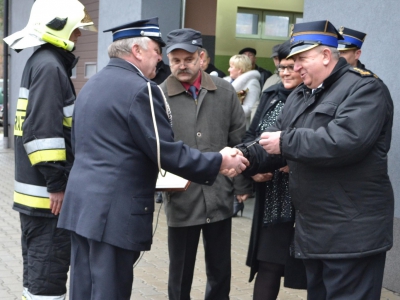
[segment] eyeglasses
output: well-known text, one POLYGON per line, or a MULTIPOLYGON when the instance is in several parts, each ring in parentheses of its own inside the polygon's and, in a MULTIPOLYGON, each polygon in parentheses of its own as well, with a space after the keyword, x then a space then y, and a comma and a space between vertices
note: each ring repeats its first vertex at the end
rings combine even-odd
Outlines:
POLYGON ((282 74, 285 70, 286 69, 288 73, 290 73, 294 71, 294 65, 282 66, 284 65, 279 65, 278 68, 278 72, 282 72, 282 74))
POLYGON ((199 55, 196 59, 192 58, 188 58, 183 61, 183 62, 179 60, 174 60, 170 61, 170 65, 174 67, 180 67, 182 64, 185 68, 186 67, 190 65, 195 65, 198 61, 200 56, 199 55))

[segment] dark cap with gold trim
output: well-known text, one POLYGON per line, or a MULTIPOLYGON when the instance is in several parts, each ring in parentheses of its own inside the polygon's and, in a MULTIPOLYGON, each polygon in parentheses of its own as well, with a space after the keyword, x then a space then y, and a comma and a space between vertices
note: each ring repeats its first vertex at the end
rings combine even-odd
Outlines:
POLYGON ((339 41, 338 45, 338 49, 339 51, 343 51, 355 49, 361 49, 362 46, 366 36, 366 33, 365 33, 348 28, 342 27, 339 28, 339 33, 343 36, 344 40, 339 41))
POLYGON ((138 37, 147 37, 151 39, 160 44, 161 48, 165 46, 165 42, 162 40, 161 35, 160 29, 158 23, 158 17, 148 19, 140 20, 122 25, 104 31, 102 32, 107 32, 111 31, 113 35, 113 42, 118 40, 123 39, 138 37))
POLYGON ((291 51, 288 58, 296 54, 310 50, 318 46, 323 45, 336 48, 338 47, 338 40, 342 40, 343 38, 332 24, 327 20, 319 21, 294 24, 292 31, 290 42, 291 51))

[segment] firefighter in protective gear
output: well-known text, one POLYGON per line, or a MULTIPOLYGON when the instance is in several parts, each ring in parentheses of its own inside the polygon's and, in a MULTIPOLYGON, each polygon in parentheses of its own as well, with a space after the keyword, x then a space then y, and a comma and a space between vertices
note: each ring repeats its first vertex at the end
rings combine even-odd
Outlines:
POLYGON ((36 0, 32 8, 28 25, 22 30, 11 35, 3 40, 13 49, 19 51, 29 47, 40 46, 27 61, 22 77, 14 127, 15 143, 15 188, 13 209, 19 212, 22 232, 21 242, 23 259, 23 299, 34 300, 42 299, 51 300, 65 300, 67 275, 70 259, 70 233, 57 227, 58 215, 60 211, 69 174, 74 159, 71 144, 71 128, 75 97, 75 91, 70 78, 71 72, 77 61, 72 51, 80 34, 80 29, 96 30, 83 5, 78 0, 36 0))

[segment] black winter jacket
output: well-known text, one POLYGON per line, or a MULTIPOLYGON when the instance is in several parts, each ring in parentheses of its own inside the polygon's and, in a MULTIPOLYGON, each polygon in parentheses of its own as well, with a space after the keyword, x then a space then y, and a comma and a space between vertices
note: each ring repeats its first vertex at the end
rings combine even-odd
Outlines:
POLYGON ((298 258, 328 259, 337 258, 355 258, 368 256, 389 250, 393 242, 393 229, 394 197, 387 171, 387 154, 390 148, 393 117, 393 103, 389 92, 385 84, 370 72, 353 68, 341 57, 332 73, 314 93, 303 84, 296 88, 289 97, 275 126, 267 131, 281 131, 281 152, 288 162, 290 170, 290 190, 296 211, 295 251, 298 258))
POLYGON ((74 109, 75 95, 74 87, 70 79, 71 70, 76 62, 75 56, 70 52, 46 43, 35 51, 26 64, 22 77, 14 128, 15 142, 15 188, 13 209, 29 215, 47 217, 56 217, 50 210, 50 202, 48 193, 64 191, 66 186, 70 170, 74 159, 71 146, 71 136, 72 114, 74 109))

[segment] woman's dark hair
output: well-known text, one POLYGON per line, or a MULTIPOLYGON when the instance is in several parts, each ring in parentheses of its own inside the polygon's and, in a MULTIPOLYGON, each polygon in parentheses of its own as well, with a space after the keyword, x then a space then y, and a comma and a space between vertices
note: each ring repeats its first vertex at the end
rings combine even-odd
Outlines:
POLYGON ((290 52, 290 40, 287 40, 279 46, 277 53, 278 53, 278 58, 280 62, 282 59, 286 59, 290 52))

